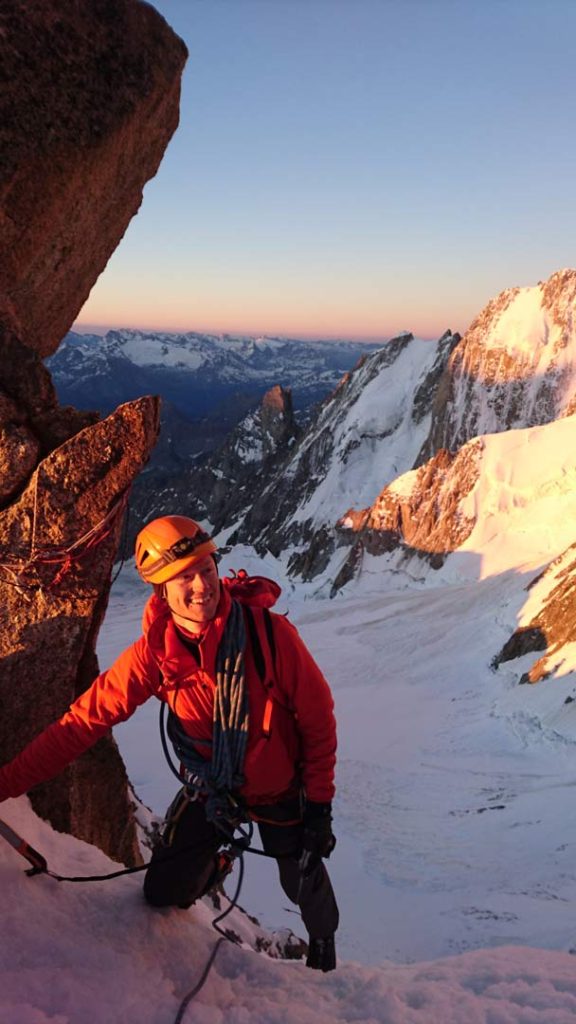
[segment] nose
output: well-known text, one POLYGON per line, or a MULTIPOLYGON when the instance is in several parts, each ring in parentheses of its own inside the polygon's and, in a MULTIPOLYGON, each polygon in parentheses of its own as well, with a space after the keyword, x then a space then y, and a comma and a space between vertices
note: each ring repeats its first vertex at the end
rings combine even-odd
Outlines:
POLYGON ((192 581, 192 589, 194 594, 200 595, 205 593, 209 588, 209 581, 201 576, 196 576, 192 581))

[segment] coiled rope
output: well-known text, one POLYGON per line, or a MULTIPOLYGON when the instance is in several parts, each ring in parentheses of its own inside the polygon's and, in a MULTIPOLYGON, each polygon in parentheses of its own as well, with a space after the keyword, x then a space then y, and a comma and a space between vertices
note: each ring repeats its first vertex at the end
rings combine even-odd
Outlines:
POLYGON ((183 767, 186 787, 192 799, 202 796, 206 801, 206 818, 216 824, 229 818, 231 809, 230 792, 239 790, 244 782, 243 768, 248 736, 249 715, 248 696, 245 681, 244 653, 246 641, 244 617, 241 605, 236 601, 232 601, 232 606, 219 647, 216 660, 216 686, 213 715, 213 726, 211 758, 207 760, 196 749, 195 741, 189 737, 172 711, 168 715, 167 731, 175 752, 183 767))

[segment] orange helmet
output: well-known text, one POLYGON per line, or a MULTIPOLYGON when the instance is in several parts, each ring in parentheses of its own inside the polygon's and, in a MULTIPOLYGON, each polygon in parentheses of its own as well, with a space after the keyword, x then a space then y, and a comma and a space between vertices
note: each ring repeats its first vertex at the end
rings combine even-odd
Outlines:
POLYGON ((136 567, 142 579, 147 583, 156 584, 164 583, 185 570, 194 563, 209 555, 216 553, 217 548, 213 541, 197 522, 187 517, 175 515, 169 515, 155 519, 144 527, 137 536, 135 549, 136 567))

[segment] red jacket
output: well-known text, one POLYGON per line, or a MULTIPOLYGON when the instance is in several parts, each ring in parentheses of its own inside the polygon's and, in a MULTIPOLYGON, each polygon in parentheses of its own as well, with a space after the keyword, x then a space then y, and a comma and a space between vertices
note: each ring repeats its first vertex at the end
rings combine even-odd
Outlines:
MULTIPOLYGON (((169 704, 189 736, 211 740, 215 678, 215 657, 231 605, 230 592, 241 601, 248 586, 224 579, 217 611, 200 644, 200 666, 181 640, 166 604, 152 595, 144 611, 142 636, 119 656, 72 705, 69 711, 57 722, 47 728, 12 761, 0 770, 0 800, 18 796, 39 782, 52 778, 114 725, 129 719, 137 707, 153 696, 169 704)), ((271 612, 276 650, 275 669, 265 632, 262 607, 251 606, 266 662, 265 681, 260 680, 247 634, 245 666, 250 715, 248 745, 244 767, 245 783, 240 792, 249 804, 272 803, 302 783, 307 797, 314 801, 330 801, 334 794, 336 731, 332 697, 326 681, 292 624, 285 618, 271 612)), ((260 604, 272 604, 275 597, 261 599, 260 604)))

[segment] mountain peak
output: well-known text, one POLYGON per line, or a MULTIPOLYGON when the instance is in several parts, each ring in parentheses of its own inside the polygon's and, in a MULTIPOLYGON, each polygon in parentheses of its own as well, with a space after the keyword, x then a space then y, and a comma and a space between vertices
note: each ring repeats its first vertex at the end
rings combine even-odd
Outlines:
POLYGON ((573 412, 576 404, 576 270, 565 269, 554 273, 547 281, 531 287, 515 287, 504 290, 487 304, 454 350, 447 364, 436 398, 430 432, 417 461, 420 465, 442 447, 455 451, 475 436, 550 422, 573 412))

